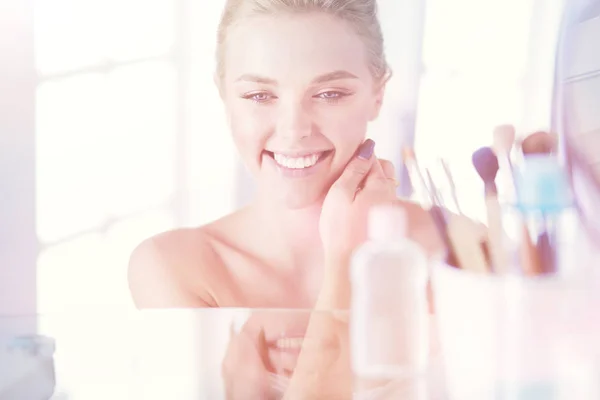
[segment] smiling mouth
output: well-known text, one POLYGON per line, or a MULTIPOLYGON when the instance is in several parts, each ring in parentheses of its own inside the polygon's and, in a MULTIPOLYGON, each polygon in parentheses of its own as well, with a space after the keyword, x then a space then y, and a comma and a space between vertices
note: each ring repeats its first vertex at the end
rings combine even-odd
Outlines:
POLYGON ((281 351, 299 351, 302 347, 304 341, 304 337, 286 337, 278 339, 274 342, 273 347, 281 351))
POLYGON ((265 153, 272 158, 279 167, 292 170, 301 170, 311 168, 327 157, 332 151, 328 149, 327 151, 323 151, 311 153, 295 156, 291 156, 275 152, 267 151, 265 153))
POLYGON ((267 343, 268 369, 278 375, 285 377, 291 377, 295 369, 297 361, 303 346, 304 341, 304 337, 282 337, 267 343))

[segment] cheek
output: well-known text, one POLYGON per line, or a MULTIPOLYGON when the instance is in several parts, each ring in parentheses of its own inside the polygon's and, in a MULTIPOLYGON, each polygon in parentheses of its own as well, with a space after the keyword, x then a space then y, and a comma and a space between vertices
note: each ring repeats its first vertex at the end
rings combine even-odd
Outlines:
POLYGON ((359 106, 352 107, 326 110, 321 116, 320 121, 321 131, 327 138, 335 146, 338 156, 342 156, 347 159, 354 153, 357 148, 365 139, 369 117, 365 109, 359 106))
POLYGON ((229 124, 234 141, 239 148, 241 152, 245 153, 249 152, 255 152, 257 148, 262 148, 269 135, 270 117, 260 110, 256 110, 251 107, 239 107, 234 106, 229 108, 228 116, 229 120, 229 124))

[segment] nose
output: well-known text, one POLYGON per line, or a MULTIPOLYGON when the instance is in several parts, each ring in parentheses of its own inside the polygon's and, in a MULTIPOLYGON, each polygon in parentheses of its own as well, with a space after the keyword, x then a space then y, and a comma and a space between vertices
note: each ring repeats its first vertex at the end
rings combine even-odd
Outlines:
POLYGON ((289 101, 280 105, 277 127, 277 134, 288 139, 301 139, 312 135, 313 123, 310 112, 307 105, 300 101, 294 102, 289 101))

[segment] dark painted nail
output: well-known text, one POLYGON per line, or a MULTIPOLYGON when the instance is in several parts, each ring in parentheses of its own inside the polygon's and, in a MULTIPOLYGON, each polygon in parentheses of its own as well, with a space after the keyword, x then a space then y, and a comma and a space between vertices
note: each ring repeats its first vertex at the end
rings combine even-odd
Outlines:
POLYGON ((358 153, 358 157, 362 159, 367 160, 371 158, 373 154, 374 150, 375 143, 372 139, 367 139, 359 148, 358 153))

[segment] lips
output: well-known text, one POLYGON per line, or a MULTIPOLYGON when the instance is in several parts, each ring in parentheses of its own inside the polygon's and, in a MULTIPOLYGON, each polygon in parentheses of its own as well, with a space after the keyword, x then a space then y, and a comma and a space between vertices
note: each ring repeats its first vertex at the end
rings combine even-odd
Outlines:
POLYGON ((315 165, 321 156, 322 156, 323 152, 303 156, 293 157, 285 155, 278 153, 273 153, 273 157, 276 162, 279 166, 291 169, 300 169, 309 168, 315 165))
POLYGON ((271 151, 265 150, 265 155, 269 157, 277 168, 285 174, 294 177, 301 177, 309 174, 316 169, 318 165, 330 155, 334 151, 330 150, 307 152, 285 153, 283 152, 271 151))
POLYGON ((297 360, 302 349, 304 341, 304 337, 295 336, 291 337, 282 337, 275 340, 268 344, 269 354, 271 365, 275 372, 284 376, 291 376, 296 366, 297 360))

